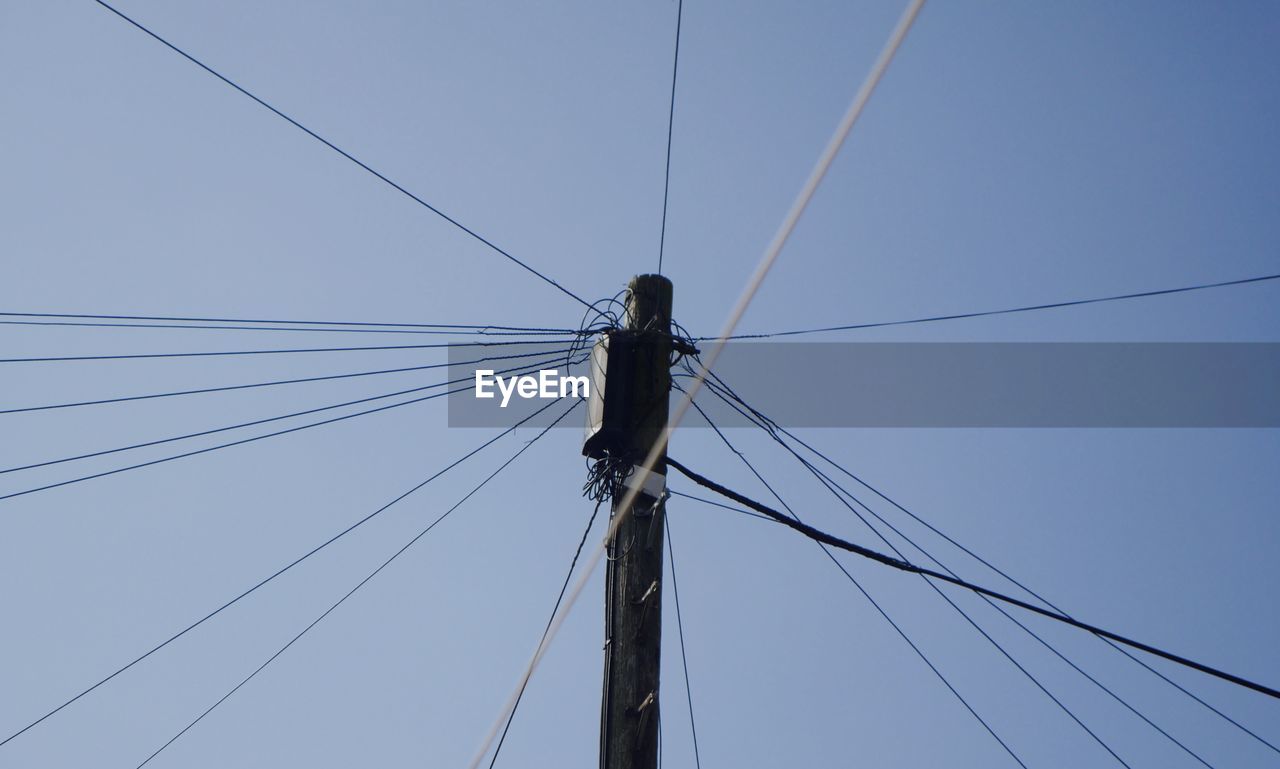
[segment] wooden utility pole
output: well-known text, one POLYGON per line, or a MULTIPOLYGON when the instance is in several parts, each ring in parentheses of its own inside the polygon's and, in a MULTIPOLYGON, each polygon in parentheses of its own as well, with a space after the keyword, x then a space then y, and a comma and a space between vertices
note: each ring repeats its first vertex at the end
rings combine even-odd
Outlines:
MULTIPOLYGON (((601 769, 657 769, 664 504, 660 490, 656 497, 641 492, 609 543, 606 579, 605 635, 600 762, 601 769)), ((623 371, 628 392, 622 458, 636 466, 644 461, 666 426, 669 412, 672 291, 671 281, 659 275, 635 276, 629 284, 624 327, 611 342, 610 357, 628 355, 623 371)), ((611 516, 618 517, 625 490, 616 490, 611 516)), ((665 476, 665 452, 652 470, 665 476)), ((610 381, 607 393, 618 391, 623 383, 610 381)))

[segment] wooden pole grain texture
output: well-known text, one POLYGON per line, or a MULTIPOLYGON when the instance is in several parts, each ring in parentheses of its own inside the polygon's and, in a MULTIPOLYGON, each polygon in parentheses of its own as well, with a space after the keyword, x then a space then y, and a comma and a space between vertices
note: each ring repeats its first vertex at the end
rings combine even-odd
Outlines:
MULTIPOLYGON (((658 760, 659 680, 661 642, 664 501, 641 493, 607 545, 604 670, 601 723, 600 765, 602 769, 656 769, 658 760)), ((626 349, 633 358, 625 369, 629 404, 624 452, 637 465, 648 455, 665 427, 669 416, 672 282, 659 275, 634 276, 628 287, 624 328, 619 332, 630 337, 629 344, 612 346, 619 352, 626 349)), ((615 495, 611 516, 618 516, 621 493, 615 495)), ((665 455, 655 464, 655 471, 665 473, 665 455)), ((622 389, 609 382, 605 395, 622 389)))

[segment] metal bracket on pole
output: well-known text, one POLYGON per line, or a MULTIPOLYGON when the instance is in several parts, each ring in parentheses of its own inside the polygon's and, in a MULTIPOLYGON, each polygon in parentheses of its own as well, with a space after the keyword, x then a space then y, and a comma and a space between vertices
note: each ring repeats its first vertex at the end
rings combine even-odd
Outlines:
POLYGON ((642 596, 638 600, 634 602, 637 605, 642 605, 640 618, 636 628, 636 636, 638 637, 643 630, 652 603, 649 599, 658 592, 659 586, 659 582, 655 579, 642 596))
POLYGON ((640 719, 636 733, 636 747, 639 747, 644 739, 647 725, 649 719, 650 707, 655 701, 655 692, 650 691, 643 701, 637 706, 636 711, 640 719))
POLYGON ((655 500, 653 507, 646 538, 646 550, 652 550, 658 536, 658 532, 663 522, 662 520, 665 510, 663 503, 669 494, 664 490, 661 497, 655 500))

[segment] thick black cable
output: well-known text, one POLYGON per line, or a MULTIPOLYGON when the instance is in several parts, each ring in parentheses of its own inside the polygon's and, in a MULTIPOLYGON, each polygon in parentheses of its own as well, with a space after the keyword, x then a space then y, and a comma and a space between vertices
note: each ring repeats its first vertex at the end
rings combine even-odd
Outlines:
MULTIPOLYGON (((596 519, 604 498, 597 501, 573 556, 567 573, 539 642, 538 649, 544 644, 548 633, 565 595, 583 548, 596 519)), ((489 763, 489 769, 493 769, 504 743, 509 729, 521 702, 524 693, 529 683, 529 679, 525 679, 517 693, 512 709, 507 718, 489 763)))
POLYGON ((839 464, 794 434, 748 404, 721 378, 712 372, 707 383, 708 387, 723 399, 727 397, 751 413, 745 417, 758 423, 767 433, 784 435, 794 441, 885 501, 1014 585, 1050 608, 1062 611, 1037 593, 951 537, 839 464))
POLYGON ((853 576, 828 548, 823 547, 822 551, 888 623, 970 713, 1013 759, 1023 769, 1028 769, 1024 762, 962 696, 934 664, 853 576))
MULTIPOLYGON (((1017 625, 1087 679, 1093 683, 1161 734, 1201 763, 1207 766, 1211 766, 1208 762, 1147 717, 1113 691, 1077 665, 1033 631, 991 600, 981 597, 994 608, 1017 625)), ((721 503, 699 496, 673 490, 669 490, 670 494, 765 521, 774 522, 773 519, 745 509, 721 503)), ((1128 655, 1124 649, 1105 639, 1101 639, 1112 645, 1118 650, 1128 655)), ((1140 664, 1146 664, 1134 658, 1140 664)))
POLYGON ((671 580, 677 623, 678 636, 680 647, 682 667, 684 678, 696 769, 701 767, 690 681, 688 667, 686 648, 680 604, 676 571, 670 526, 670 516, 665 516, 664 525, 667 542, 668 557, 671 570, 671 580))
POLYGON ((1216 769, 1212 764, 1166 730, 1157 724, 1110 688, 1083 669, 1054 646, 991 599, 985 596, 979 596, 990 606, 1022 630, 1079 674, 1089 681, 1153 729, 1207 768, 1216 769))
POLYGON ((1280 748, 1249 729, 1164 674, 1117 643, 1107 638, 1101 638, 1101 640, 1117 651, 1136 663, 1174 688, 1217 715, 1274 752, 1280 753, 1280 748))
POLYGON ((996 591, 865 548, 816 529, 798 520, 763 505, 694 472, 668 456, 667 463, 698 484, 717 492, 798 531, 815 540, 905 572, 919 574, 948 583, 1092 633, 1274 698, 1280 699, 1280 692, 1272 688, 1120 635, 1054 611, 1048 610, 996 591))
POLYGON ((181 56, 276 115, 420 205, 509 260, 583 305, 590 306, 586 301, 548 276, 519 259, 436 207, 432 205, 286 114, 191 55, 103 0, 94 0, 100 5, 181 56))
POLYGON ((0 741, 1 747, 151 656, 265 585, 379 515, 388 509, 520 427, 554 405, 552 401, 509 428, 494 436, 381 507, 355 522, 197 620, 51 710, 0 741))
MULTIPOLYGON (((450 385, 473 381, 470 376, 388 393, 290 413, 187 434, 88 453, 14 467, 0 469, 0 475, 44 467, 138 449, 250 427, 390 398, 450 385)), ((507 373, 534 365, 540 366, 558 361, 563 351, 552 352, 555 357, 544 359, 534 364, 527 363, 495 373, 507 373)), ((0 500, 7 498, 0 495, 0 500)))
MULTIPOLYGON (((752 414, 742 414, 752 421, 759 420, 758 424, 777 441, 791 450, 780 436, 786 436, 843 474, 882 499, 1049 608, 1069 617, 1068 613, 1038 593, 910 510, 799 437, 750 406, 720 378, 712 372, 711 381, 707 382, 709 389, 723 399, 727 396, 752 414)), ((1116 642, 1104 637, 1099 637, 1100 641, 1131 660, 1227 722, 1274 752, 1280 753, 1278 747, 1153 667, 1116 642)), ((1204 764, 1203 759, 1156 725, 1148 720, 1151 725, 1204 764)), ((923 553, 921 548, 878 515, 876 517, 923 553)), ((1025 629, 1023 625, 997 606, 997 610, 1025 629)), ((1104 691, 1119 699, 1113 692, 1095 681, 1104 691)), ((689 495, 684 495, 712 505, 716 503, 689 495)), ((724 505, 718 505, 741 513, 746 511, 724 505)), ((798 457, 800 461, 816 471, 810 464, 798 457)), ((873 511, 863 503, 859 503, 874 515, 873 511)), ((834 484, 852 498, 848 491, 834 484)), ((941 566, 937 559, 925 554, 941 566)), ((1083 670, 1079 672, 1092 680, 1083 670)), ((1136 715, 1147 720, 1140 712, 1136 715)), ((1028 629, 1028 633, 1041 640, 1028 629)), ((1121 703, 1132 709, 1126 701, 1121 703)))
MULTIPOLYGON (((984 595, 979 595, 981 599, 1078 673, 1175 745, 1209 769, 1216 769, 1211 764, 1100 681, 1083 669, 1055 647, 1016 618, 996 602, 984 595)), ((921 546, 913 541, 863 502, 824 473, 797 456, 813 475, 883 541, 901 557, 901 553, 855 509, 841 497, 841 493, 860 506, 884 525, 943 570, 953 576, 959 576, 921 546)), ((1085 724, 1015 660, 933 583, 921 575, 928 585, 987 638, 1085 731, 1121 764, 1128 766, 1115 751, 1085 724)))
POLYGON ((493 361, 531 357, 546 354, 540 350, 535 352, 522 353, 505 356, 492 356, 474 360, 455 363, 450 362, 361 372, 311 377, 176 391, 132 396, 5 409, 0 409, 0 415, 87 406, 111 404, 162 398, 222 392, 305 383, 411 372, 456 366, 463 366, 493 361))
MULTIPOLYGON (((971 626, 1054 704, 1125 769, 1131 769, 1130 765, 1105 741, 992 636, 949 596, 944 593, 938 586, 921 575, 927 585, 971 626)), ((850 505, 820 476, 815 476, 841 502, 888 547, 902 560, 906 557, 877 529, 856 509, 850 505)), ((907 542, 936 563, 935 559, 908 538, 907 542)), ((857 502, 874 515, 873 511, 854 498, 857 502)), ((955 575, 939 563, 939 566, 954 576, 955 575)), ((984 596, 980 596, 985 600, 991 601, 984 596)), ((902 534, 895 529, 895 533, 902 534)))
POLYGON ((668 132, 666 148, 666 158, 664 180, 664 188, 658 266, 657 274, 662 274, 666 225, 668 208, 674 112, 678 69, 680 36, 682 17, 682 10, 683 0, 678 0, 673 61, 671 92, 668 121, 668 132))
MULTIPOLYGON (((421 323, 345 321, 291 320, 249 318, 199 317, 62 313, 0 312, 0 317, 55 318, 102 320, 118 321, 123 320, 179 322, 217 324, 269 324, 289 326, 323 326, 378 327, 417 329, 444 329, 464 331, 483 331, 492 330, 575 334, 577 330, 565 328, 531 327, 485 324, 441 324, 421 323)), ((227 326, 208 326, 212 328, 224 328, 227 326)), ((325 330, 316 328, 306 330, 325 330)))
MULTIPOLYGON (((876 494, 952 544, 1050 608, 1065 615, 1071 616, 1059 607, 933 526, 832 460, 785 429, 775 425, 776 429, 794 440, 869 490, 876 494)), ((1109 638, 1099 637, 1101 641, 1131 660, 1258 742, 1275 752, 1280 753, 1280 748, 1173 680, 1109 638)), ((1020 622, 1006 614, 1013 621, 1021 626, 1020 622)), ((1164 729, 1151 725, 1163 733, 1164 729)), ((1110 690, 1103 687, 1110 695, 1110 690)), ((1199 760, 1204 761, 1198 756, 1194 756, 1199 760)))
POLYGON ((1016 668, 1091 738, 1122 766, 1128 769, 1133 769, 1118 753, 1078 716, 1015 658, 966 612, 939 588, 926 579, 926 583, 1016 668))
POLYGON ((287 354, 333 352, 441 349, 460 347, 488 347, 565 344, 573 342, 575 338, 491 342, 457 342, 411 345, 396 345, 256 350, 128 354, 18 358, 0 359, 0 363, 54 362, 141 359, 180 358, 287 354))
MULTIPOLYGON (((1215 769, 1207 761, 1146 716, 1104 684, 1088 673, 1033 631, 1010 614, 996 603, 984 596, 979 596, 986 602, 1063 661, 1185 752, 1210 769, 1215 769)), ((919 545, 908 538, 864 503, 859 500, 830 478, 798 457, 820 479, 830 483, 901 537, 913 547, 947 571, 954 574, 919 545)), ((728 505, 694 495, 671 490, 669 493, 737 513, 775 523, 773 519, 745 509, 728 505)))
POLYGON ((582 401, 575 401, 571 406, 533 438, 525 443, 509 458, 457 502, 423 529, 382 563, 248 675, 140 763, 135 769, 140 769, 180 738, 267 667, 353 595, 469 499, 483 488, 578 406, 582 401))
MULTIPOLYGON (((823 542, 815 542, 822 551, 898 634, 971 715, 992 737, 1011 758, 1023 769, 1027 769, 1026 764, 999 735, 994 729, 973 707, 885 610, 856 579, 834 555, 823 542)), ((793 517, 798 522, 799 518, 773 487, 759 472, 743 453, 734 446, 723 432, 700 407, 695 401, 690 404, 700 413, 721 440, 744 464, 752 473, 793 517)))
MULTIPOLYGON (((125 472, 249 443, 264 439, 292 433, 311 428, 330 424, 353 418, 384 411, 470 390, 466 386, 391 404, 277 431, 157 459, 107 471, 96 473, 0 496, 0 501, 125 472)), ((524 371, 537 371, 534 367, 524 371)))
MULTIPOLYGON (((732 340, 759 339, 851 330, 907 325, 1017 313, 1060 308, 1106 302, 1168 295, 1209 289, 1270 281, 1280 279, 1280 273, 1255 277, 1190 286, 1043 304, 996 310, 952 314, 893 321, 874 322, 752 334, 740 334, 727 337, 732 340)), ((717 337, 696 337, 693 341, 710 341, 717 337)))
MULTIPOLYGON (((863 595, 886 621, 931 670, 973 717, 1020 767, 1027 769, 1023 761, 985 719, 980 715, 891 617, 834 555, 826 544, 817 541, 818 546, 827 557, 863 595)), ((761 474, 744 454, 736 448, 720 428, 696 402, 691 403, 730 451, 736 455, 739 459, 794 519, 799 522, 799 517, 774 488, 761 474)))
MULTIPOLYGON (((825 473, 812 465, 772 429, 777 424, 749 406, 736 394, 732 394, 733 399, 753 413, 747 414, 714 385, 708 389, 725 403, 756 424, 797 460, 847 508, 900 558, 907 559, 881 532, 843 497, 847 497, 908 544, 953 577, 957 574, 869 506, 825 473)), ((1215 769, 1211 764, 1093 676, 987 596, 979 596, 982 600, 1047 649, 1069 666, 1175 745, 1209 769, 1215 769)), ((1126 764, 1108 745, 1015 660, 944 593, 926 578, 926 583, 983 635, 1097 742, 1122 764, 1126 764)))

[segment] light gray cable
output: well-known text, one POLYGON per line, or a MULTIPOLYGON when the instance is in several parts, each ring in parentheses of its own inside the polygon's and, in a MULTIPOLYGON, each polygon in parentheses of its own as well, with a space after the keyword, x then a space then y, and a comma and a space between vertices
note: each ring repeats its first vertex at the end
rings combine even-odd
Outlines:
POLYGON ((593 551, 579 579, 554 619, 547 633, 539 643, 528 665, 469 765, 469 769, 478 769, 512 708, 519 693, 527 684, 603 556, 607 542, 612 539, 639 494, 658 459, 665 452, 672 432, 682 419, 722 351, 726 338, 730 337, 768 274, 880 81, 923 6, 925 0, 911 0, 865 80, 843 117, 777 232, 769 244, 696 376, 643 463, 639 466, 635 479, 620 503, 605 538, 593 551))

